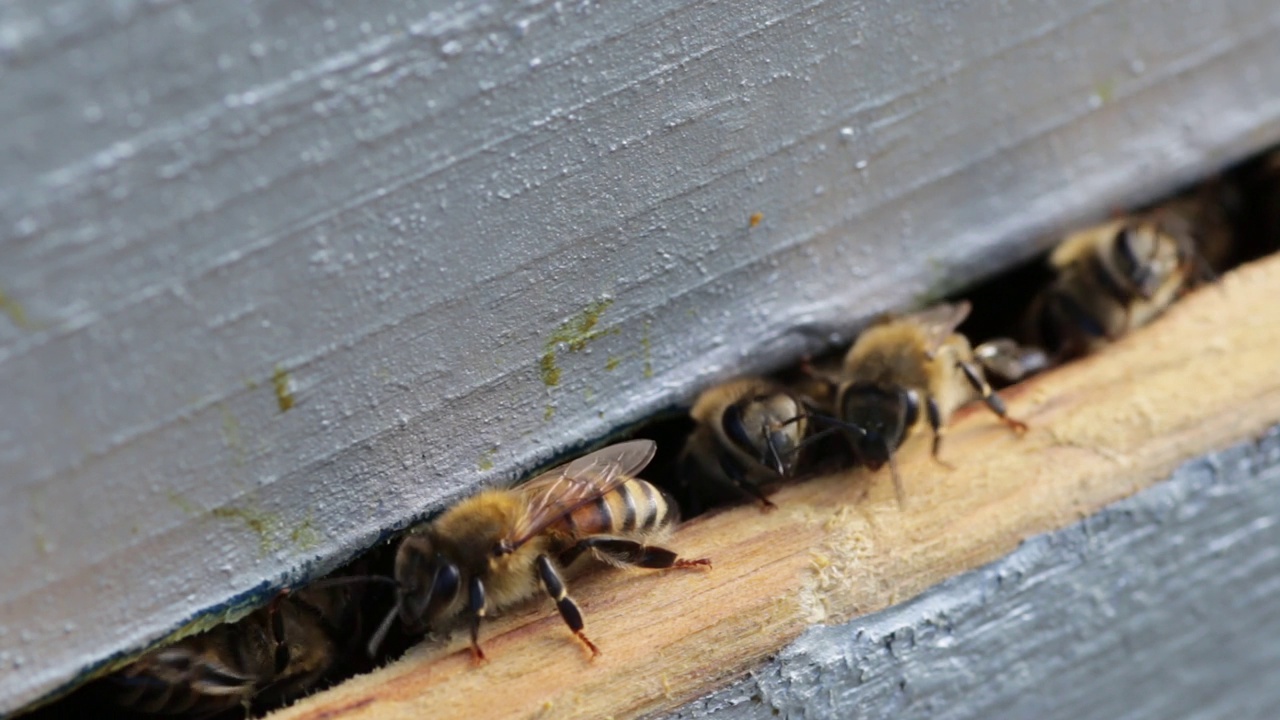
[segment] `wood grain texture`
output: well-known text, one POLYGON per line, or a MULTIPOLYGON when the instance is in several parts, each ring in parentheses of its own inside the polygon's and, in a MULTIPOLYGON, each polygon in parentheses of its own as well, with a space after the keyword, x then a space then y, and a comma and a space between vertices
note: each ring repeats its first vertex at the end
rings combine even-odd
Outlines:
POLYGON ((235 614, 293 579, 321 572, 485 481, 502 481, 679 401, 713 379, 790 360, 818 335, 847 333, 871 314, 945 292, 1045 247, 1038 232, 1138 197, 1150 197, 1280 138, 1280 6, 1271 1, 1105 0, 1072 3, 651 0, 647 2, 260 0, 246 4, 177 0, 10 0, 0 11, 0 452, 0 714, 74 680, 111 656, 144 646, 207 612, 235 614))
POLYGON ((1280 701, 1280 685, 1273 681, 1280 662, 1280 609, 1275 602, 1280 576, 1280 433, 1278 424, 1260 436, 1181 464, 1171 477, 1062 529, 1035 536, 1006 557, 943 582, 907 602, 842 624, 815 626, 730 685, 659 716, 667 720, 841 720, 851 718, 892 718, 896 720, 1115 720, 1212 720, 1224 718, 1272 718, 1280 701))
POLYGON ((1280 286, 1280 256, 1229 273, 1220 283, 1194 293, 1154 324, 1103 352, 1005 392, 1012 413, 1033 425, 1028 435, 1018 439, 983 411, 968 411, 950 427, 943 455, 956 469, 945 471, 931 461, 922 438, 910 440, 900 457, 910 504, 900 513, 888 478, 857 471, 788 487, 773 496, 780 509, 769 514, 747 506, 692 522, 679 531, 671 545, 687 556, 713 558, 714 571, 658 574, 596 573, 570 587, 587 615, 587 630, 605 654, 589 663, 548 604, 541 602, 484 626, 488 665, 473 667, 460 635, 441 648, 423 644, 400 661, 277 713, 273 720, 441 718, 625 717, 676 706, 736 677, 816 623, 835 623, 899 603, 952 576, 1006 555, 1028 536, 1066 526, 1169 475, 1178 463, 1262 432, 1280 421, 1280 326, 1275 317, 1276 288, 1280 286))

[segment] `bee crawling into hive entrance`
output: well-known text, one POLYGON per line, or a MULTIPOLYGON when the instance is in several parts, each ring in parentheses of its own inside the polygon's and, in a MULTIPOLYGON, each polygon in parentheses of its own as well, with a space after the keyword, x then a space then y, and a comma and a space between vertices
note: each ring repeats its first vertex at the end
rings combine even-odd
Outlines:
POLYGON ((747 496, 757 499, 765 510, 773 507, 761 487, 764 483, 795 478, 803 472, 838 469, 830 461, 846 466, 857 462, 874 471, 889 464, 899 505, 906 505, 905 492, 893 456, 913 431, 927 423, 933 433, 933 456, 940 462, 941 440, 952 412, 979 397, 1008 426, 1020 434, 1027 424, 1009 415, 1002 400, 986 380, 983 367, 991 363, 1035 365, 1034 352, 1015 344, 983 346, 983 357, 976 356, 967 338, 956 330, 971 312, 966 301, 953 304, 941 304, 913 314, 887 317, 863 332, 848 351, 839 370, 828 373, 808 368, 805 380, 792 385, 755 376, 717 384, 699 396, 689 413, 695 424, 678 461, 679 495, 695 515, 708 506, 747 496), (843 442, 817 445, 834 436, 843 442))
POLYGON ((360 636, 359 592, 354 584, 328 581, 295 591, 283 591, 276 599, 237 622, 225 624, 149 652, 123 670, 103 680, 100 689, 118 706, 138 714, 205 718, 264 710, 277 707, 324 686, 353 654, 351 638, 360 636))
POLYGON ((905 506, 906 493, 893 456, 912 432, 927 423, 933 435, 932 456, 941 464, 941 445, 947 421, 957 409, 978 397, 1006 425, 1019 434, 1026 432, 1027 424, 1009 415, 1001 398, 988 384, 967 338, 956 330, 972 310, 968 301, 954 304, 941 304, 913 314, 887 318, 864 331, 846 353, 835 395, 834 418, 815 418, 816 422, 830 426, 822 432, 839 432, 845 435, 857 460, 873 471, 889 464, 899 506, 905 506))
POLYGON ((1049 262, 1056 272, 1056 279, 1035 299, 1028 313, 1024 333, 1032 345, 1047 348, 1061 359, 1087 354, 1152 321, 1183 294, 1215 277, 1206 259, 1202 255, 1185 219, 1168 212, 1115 220, 1068 236, 1050 255, 1049 262))
POLYGON ((514 489, 484 491, 456 505, 431 522, 411 532, 398 547, 394 575, 398 586, 396 606, 369 642, 372 654, 397 616, 410 632, 421 632, 464 614, 469 621, 472 653, 477 662, 486 659, 479 640, 480 623, 488 615, 536 595, 539 585, 554 602, 563 620, 593 658, 601 652, 587 636, 581 610, 568 593, 560 572, 585 554, 612 565, 654 569, 711 568, 709 559, 683 559, 671 550, 652 544, 667 536, 678 521, 678 509, 668 495, 634 475, 648 465, 657 448, 651 440, 637 440, 611 445, 539 476, 514 489))
POLYGON ((678 462, 679 495, 691 505, 691 512, 696 514, 717 501, 745 495, 759 501, 763 509, 775 508, 761 486, 772 481, 789 478, 805 465, 805 443, 810 427, 808 416, 813 413, 811 404, 781 384, 760 377, 748 377, 727 382, 709 389, 698 398, 689 414, 697 425, 687 439, 678 462))
POLYGON ((1214 280, 1240 253, 1241 202, 1236 182, 1218 179, 1148 209, 1136 211, 1066 234, 1048 255, 1046 266, 1050 275, 1028 303, 1017 325, 1018 342, 1005 337, 990 341, 974 350, 987 369, 1004 382, 1016 382, 1048 368, 1097 351, 1158 318, 1181 297, 1214 280))

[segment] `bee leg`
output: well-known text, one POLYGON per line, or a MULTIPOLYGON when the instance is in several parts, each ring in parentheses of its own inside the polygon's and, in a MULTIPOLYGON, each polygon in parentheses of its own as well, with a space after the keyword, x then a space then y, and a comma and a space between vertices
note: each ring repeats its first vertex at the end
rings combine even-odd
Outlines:
POLYGON ((563 581, 547 556, 542 555, 537 558, 537 570, 543 586, 548 595, 554 600, 561 617, 575 635, 585 646, 590 652, 593 659, 601 654, 597 646, 588 639, 584 632, 584 622, 580 609, 574 600, 568 595, 563 581))
POLYGON ((949 469, 954 469, 953 465, 941 459, 940 452, 944 431, 940 409, 935 398, 931 396, 926 399, 926 415, 933 434, 932 445, 932 457, 935 462, 949 469))
POLYGON ((888 461, 895 492, 895 497, 900 511, 904 510, 907 503, 904 484, 898 469, 892 453, 888 453, 888 461))
POLYGON ((1187 262, 1190 266, 1189 281, 1184 283, 1179 289, 1179 296, 1183 295, 1200 285, 1216 283, 1220 278, 1218 273, 1209 262, 1207 258, 1197 248, 1194 241, 1191 241, 1185 253, 1187 262))
POLYGON ((472 657, 477 663, 486 660, 485 655, 479 644, 479 628, 482 620, 486 614, 486 599, 484 586, 479 577, 472 576, 469 584, 468 609, 471 615, 470 632, 472 657))
POLYGON ((274 668, 277 675, 284 673, 290 661, 290 650, 286 641, 283 616, 278 606, 288 595, 290 591, 286 588, 280 592, 267 608, 270 620, 271 640, 274 646, 274 668))
POLYGON ((723 453, 717 452, 717 460, 723 473, 730 480, 728 484, 742 494, 752 499, 758 500, 762 505, 762 510, 768 511, 776 508, 775 504, 769 500, 760 487, 747 479, 739 464, 723 453))
POLYGON ((1028 345, 1021 345, 1010 338, 998 338, 986 342, 974 348, 974 356, 989 376, 993 373, 1007 383, 1015 383, 1029 376, 1046 370, 1051 364, 1049 356, 1043 349, 1028 345))
POLYGON ((965 361, 957 361, 958 365, 973 388, 980 393, 985 404, 1007 425, 1019 434, 1027 431, 1028 427, 1024 422, 1009 416, 1003 402, 982 376, 977 367, 965 361))
MULTIPOLYGON (((833 426, 811 434, 795 446, 794 452, 798 452, 828 437, 845 429, 844 427, 838 426, 833 426)), ((831 419, 819 416, 813 416, 813 419, 818 423, 826 422, 831 419)))
POLYGON ((1117 338, 1105 328, 1101 321, 1083 307, 1066 292, 1058 288, 1050 290, 1045 297, 1043 311, 1057 338, 1057 354, 1059 359, 1082 356, 1088 352, 1092 344, 1098 341, 1113 341, 1117 338))
POLYGON ((608 560, 617 564, 654 569, 678 569, 698 567, 711 568, 711 561, 705 558, 690 560, 679 558, 675 552, 665 548, 647 545, 631 540, 607 537, 591 537, 581 540, 571 551, 576 555, 586 550, 593 550, 608 560))

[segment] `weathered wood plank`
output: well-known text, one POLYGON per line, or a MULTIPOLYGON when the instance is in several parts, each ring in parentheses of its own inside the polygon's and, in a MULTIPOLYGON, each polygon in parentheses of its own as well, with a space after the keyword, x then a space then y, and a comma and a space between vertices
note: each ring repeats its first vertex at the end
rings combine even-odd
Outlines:
POLYGON ((857 471, 785 488, 773 497, 780 509, 764 514, 752 505, 698 520, 681 529, 672 544, 684 555, 713 558, 715 570, 647 576, 600 572, 574 585, 574 592, 588 617, 588 630, 605 655, 590 663, 546 602, 485 625, 488 664, 473 668, 462 632, 443 647, 421 646, 400 661, 275 714, 274 719, 458 717, 522 718, 622 717, 674 707, 738 677, 818 623, 837 623, 905 601, 949 577, 1001 558, 1034 534, 1068 526, 1110 503, 1167 478, 1185 460, 1265 432, 1280 421, 1280 323, 1275 322, 1275 288, 1280 286, 1280 256, 1232 272, 1219 283, 1187 298, 1162 319, 1105 352, 1028 382, 1007 393, 1011 412, 1034 427, 1019 440, 983 411, 966 413, 949 432, 944 456, 957 467, 944 471, 931 461, 922 437, 910 442, 900 459, 910 506, 899 512, 888 479, 857 471))
POLYGON ((907 603, 845 624, 811 629, 741 681, 664 716, 676 719, 881 718, 956 720, 963 718, 1040 718, 1044 720, 1270 717, 1280 702, 1280 687, 1273 678, 1280 661, 1280 613, 1275 602, 1280 566, 1280 426, 1260 438, 1181 466, 1170 480, 1110 506, 1068 528, 1030 539, 1005 559, 943 583, 907 603))

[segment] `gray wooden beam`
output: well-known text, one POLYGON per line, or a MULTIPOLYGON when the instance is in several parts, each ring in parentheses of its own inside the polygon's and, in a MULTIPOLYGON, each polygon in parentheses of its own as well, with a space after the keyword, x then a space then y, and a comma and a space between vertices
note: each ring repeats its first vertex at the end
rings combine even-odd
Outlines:
POLYGON ((783 362, 831 331, 845 336, 867 316, 950 290, 1044 247, 1038 231, 1168 187, 1280 137, 1280 6, 1261 0, 1225 4, 1169 0, 1057 3, 644 2, 285 2, 233 3, 15 0, 0 8, 0 408, 0 714, 38 697, 116 654, 145 645, 211 609, 232 611, 284 582, 323 570, 485 481, 503 480, 683 398, 713 378, 783 362))
POLYGON ((1270 718, 1279 706, 1280 628, 1280 522, 1280 427, 1258 439, 1183 465, 1168 481, 1111 506, 1069 528, 1030 539, 1004 560, 952 579, 899 606, 840 625, 813 628, 747 678, 666 716, 672 720, 774 718, 1024 718, 1055 719, 1270 718))

